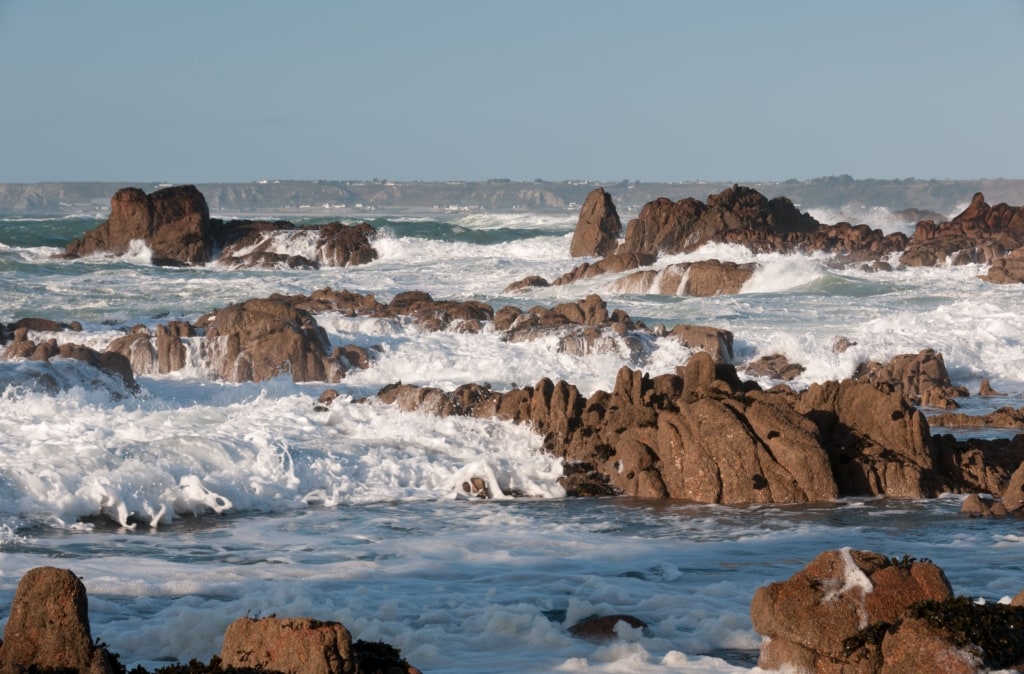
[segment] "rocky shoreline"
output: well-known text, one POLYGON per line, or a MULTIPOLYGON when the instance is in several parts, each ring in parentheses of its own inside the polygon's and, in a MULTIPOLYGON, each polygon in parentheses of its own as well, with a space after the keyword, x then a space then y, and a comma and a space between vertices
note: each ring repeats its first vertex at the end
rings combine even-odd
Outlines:
MULTIPOLYGON (((1024 434, 1003 440, 960 439, 936 434, 919 406, 948 410, 932 420, 946 428, 1021 428, 1021 409, 1006 408, 982 417, 953 412, 969 391, 951 382, 941 354, 927 348, 880 363, 863 362, 854 377, 797 390, 784 382, 802 367, 777 356, 736 365, 731 332, 705 325, 647 326, 594 295, 548 308, 438 300, 416 289, 400 293, 385 304, 369 294, 323 288, 310 293, 253 298, 218 309, 191 322, 171 321, 153 328, 137 325, 99 351, 73 341, 81 325, 28 317, 0 327, 0 358, 47 364, 58 358, 81 360, 98 373, 93 384, 121 397, 137 393, 136 375, 167 374, 191 365, 227 382, 263 381, 286 374, 296 382, 339 383, 352 369, 374 367, 374 348, 332 345, 315 316, 327 312, 413 324, 426 331, 494 332, 508 343, 554 337, 561 353, 578 356, 620 346, 641 354, 654 339, 675 339, 697 353, 671 373, 654 376, 623 366, 611 390, 584 395, 572 382, 544 380, 499 391, 482 382, 448 391, 394 382, 360 403, 394 405, 403 411, 500 419, 528 425, 543 437, 543 449, 564 461, 563 485, 571 496, 616 495, 722 504, 813 503, 854 496, 932 498, 944 493, 965 494, 966 515, 997 516, 1024 514, 1024 434), (779 382, 767 388, 740 377, 744 372, 779 382)), ((740 244, 756 251, 833 253, 838 264, 883 266, 989 263, 988 283, 1021 283, 1024 274, 1024 208, 987 204, 980 193, 951 223, 920 221, 912 236, 885 234, 862 225, 818 223, 783 197, 772 199, 736 185, 706 200, 651 201, 623 231, 608 193, 595 189, 584 204, 572 243, 573 256, 600 258, 575 267, 553 283, 568 284, 603 273, 636 272, 618 279, 616 287, 700 295, 737 292, 754 269, 712 260, 654 269, 658 259, 712 242, 740 244)), ((941 571, 926 561, 888 559, 874 553, 844 549, 823 554, 790 580, 758 590, 751 608, 755 629, 765 637, 760 666, 842 672, 975 671, 1024 663, 1024 597, 1018 595, 1012 608, 983 607, 955 598, 941 571)), ((302 228, 285 222, 221 221, 211 218, 199 190, 184 185, 150 194, 124 189, 114 195, 110 219, 66 248, 64 255, 124 254, 140 239, 152 252, 153 264, 304 267, 356 265, 376 258, 370 224, 302 228), (274 239, 309 236, 316 254, 301 258, 276 252, 274 239)), ((118 672, 125 668, 89 635, 84 587, 71 571, 46 568, 30 572, 20 584, 0 650, 0 673, 47 670, 118 672)), ((388 645, 353 644, 345 626, 313 618, 243 618, 231 628, 216 659, 166 671, 416 672, 388 645), (286 652, 308 664, 311 651, 325 654, 322 668, 304 669, 275 658, 286 652)), ((640 630, 643 620, 628 616, 600 616, 602 622, 574 629, 584 637, 611 638, 619 621, 640 630)), ((467 497, 488 498, 499 488, 480 475, 461 485, 467 497)), ((42 368, 32 386, 54 393, 61 383, 42 368)), ((515 294, 549 282, 531 276, 506 290, 515 294)), ((313 409, 328 411, 339 393, 327 387, 313 409)), ((135 523, 137 515, 121 512, 121 525, 135 523)), ((996 394, 984 383, 977 395, 996 394)))

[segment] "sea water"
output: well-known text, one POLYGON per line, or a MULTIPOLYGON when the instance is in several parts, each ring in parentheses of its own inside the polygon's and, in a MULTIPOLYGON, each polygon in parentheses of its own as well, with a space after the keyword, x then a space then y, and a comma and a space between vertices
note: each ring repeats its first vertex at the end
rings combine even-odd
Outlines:
MULTIPOLYGON (((216 655, 226 626, 237 617, 276 614, 342 621, 357 639, 390 642, 424 672, 746 672, 755 668, 760 638, 751 627, 748 605, 757 586, 788 577, 822 551, 846 546, 934 560, 960 595, 997 602, 1024 589, 1024 533, 1016 520, 980 520, 959 516, 960 496, 929 500, 847 499, 816 505, 727 507, 614 498, 568 499, 557 482, 563 466, 540 451, 541 439, 528 428, 490 420, 432 417, 359 400, 396 381, 447 388, 479 381, 501 390, 547 378, 569 380, 586 394, 611 388, 621 365, 656 374, 674 371, 691 353, 675 341, 642 336, 639 349, 614 341, 583 357, 560 352, 555 339, 510 344, 489 328, 478 334, 426 332, 406 322, 326 314, 316 316, 334 344, 356 344, 377 350, 374 364, 333 385, 341 394, 326 413, 313 408, 326 383, 293 384, 286 376, 262 383, 229 384, 216 380, 196 362, 173 374, 140 376, 137 394, 76 361, 0 362, 0 623, 4 623, 18 580, 31 567, 51 565, 73 569, 88 587, 92 631, 129 665, 155 666, 216 655), (623 630, 615 643, 595 644, 569 636, 566 628, 588 616, 634 614, 649 627, 623 630), (488 479, 495 499, 468 499, 460 485, 474 475, 488 479), (43 373, 53 385, 34 386, 43 373)), ((872 272, 835 266, 829 255, 755 255, 739 247, 717 245, 659 261, 657 265, 708 258, 758 263, 759 270, 738 295, 701 298, 613 293, 617 274, 510 296, 506 285, 533 273, 554 280, 580 262, 567 256, 576 216, 516 214, 374 219, 379 259, 365 266, 314 270, 153 267, 143 246, 120 258, 55 259, 64 244, 100 223, 86 218, 0 220, 0 322, 33 316, 83 324, 83 331, 36 335, 102 347, 134 326, 192 319, 230 303, 277 293, 309 293, 324 286, 373 294, 384 303, 402 290, 425 290, 436 299, 477 300, 500 306, 550 306, 594 293, 648 325, 702 324, 734 331, 736 365, 776 352, 807 367, 794 386, 851 376, 858 363, 933 348, 942 353, 953 380, 975 392, 982 377, 1007 396, 966 401, 973 412, 1024 403, 1024 325, 1020 287, 985 284, 980 265, 872 272), (854 344, 841 354, 832 349, 839 336, 854 344)), ((893 232, 906 226, 872 208, 872 224, 893 232)))

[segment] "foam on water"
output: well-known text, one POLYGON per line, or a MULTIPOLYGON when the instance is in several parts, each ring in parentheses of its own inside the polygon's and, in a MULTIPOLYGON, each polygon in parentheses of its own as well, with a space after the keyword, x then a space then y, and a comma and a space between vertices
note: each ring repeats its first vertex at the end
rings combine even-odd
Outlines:
POLYGON ((327 414, 314 412, 311 396, 268 394, 267 387, 238 386, 231 404, 218 399, 192 403, 180 384, 163 391, 159 382, 143 382, 149 394, 111 406, 107 397, 76 387, 53 396, 31 391, 6 394, 2 433, 21 438, 23 447, 5 460, 4 497, 0 502, 0 516, 65 526, 82 518, 103 515, 127 527, 136 520, 153 527, 181 516, 218 512, 271 512, 315 504, 330 505, 410 499, 433 499, 459 496, 463 479, 485 477, 495 494, 518 493, 547 497, 565 495, 555 481, 561 474, 560 462, 539 452, 540 438, 527 428, 485 420, 406 415, 386 406, 349 404, 343 399, 327 414))

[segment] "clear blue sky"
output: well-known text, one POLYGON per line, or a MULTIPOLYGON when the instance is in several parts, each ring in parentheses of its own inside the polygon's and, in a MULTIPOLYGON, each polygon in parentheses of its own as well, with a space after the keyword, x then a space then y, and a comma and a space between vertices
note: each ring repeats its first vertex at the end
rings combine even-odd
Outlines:
POLYGON ((283 1, 0 0, 0 182, 99 180, 199 182, 268 179, 433 179, 770 180, 849 174, 859 178, 1024 178, 1024 0, 688 1, 535 0, 283 1))

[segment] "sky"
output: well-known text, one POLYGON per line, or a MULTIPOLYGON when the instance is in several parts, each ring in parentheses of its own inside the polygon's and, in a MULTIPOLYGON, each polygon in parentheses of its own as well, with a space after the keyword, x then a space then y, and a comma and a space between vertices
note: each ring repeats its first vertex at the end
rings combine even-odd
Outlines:
POLYGON ((0 0, 0 182, 93 181, 244 182, 261 179, 510 180, 771 181, 848 174, 858 178, 1024 178, 1024 0, 745 0, 176 0, 170 3, 135 0, 0 0))

